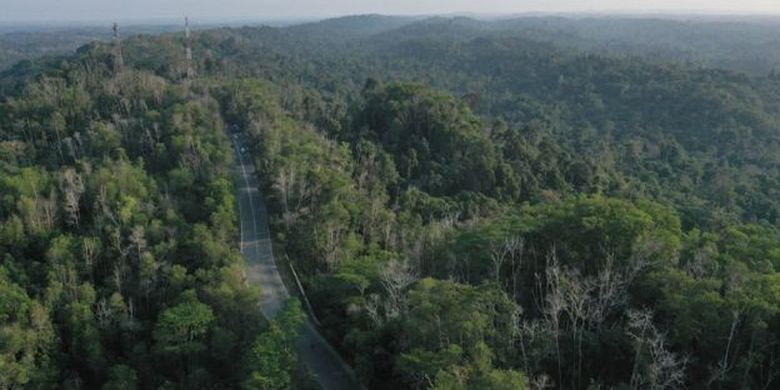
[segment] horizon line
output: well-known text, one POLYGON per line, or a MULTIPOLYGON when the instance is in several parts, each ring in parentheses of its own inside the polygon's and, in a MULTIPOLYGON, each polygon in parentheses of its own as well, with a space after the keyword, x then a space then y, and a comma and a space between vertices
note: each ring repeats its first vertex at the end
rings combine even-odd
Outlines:
POLYGON ((566 16, 570 17, 583 16, 629 16, 682 17, 775 18, 780 18, 780 11, 743 11, 684 9, 679 10, 657 9, 634 10, 630 9, 608 9, 602 10, 595 9, 575 11, 534 11, 512 12, 453 12, 431 13, 368 13, 317 15, 300 15, 294 16, 272 15, 239 16, 233 17, 200 17, 196 15, 167 16, 155 16, 139 18, 108 18, 58 19, 47 18, 33 19, 0 19, 0 25, 39 24, 50 24, 69 25, 73 24, 88 25, 102 25, 107 21, 121 23, 130 23, 136 25, 149 25, 176 24, 186 16, 192 20, 204 24, 235 23, 290 22, 306 22, 321 21, 340 18, 372 15, 394 17, 432 17, 443 16, 447 17, 468 16, 487 18, 518 17, 529 16, 533 17, 554 16, 566 16))

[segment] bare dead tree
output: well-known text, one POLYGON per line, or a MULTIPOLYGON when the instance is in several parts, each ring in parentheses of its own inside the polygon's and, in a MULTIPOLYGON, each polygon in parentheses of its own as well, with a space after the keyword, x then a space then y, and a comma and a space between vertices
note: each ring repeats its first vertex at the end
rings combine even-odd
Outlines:
POLYGON ((553 246, 546 256, 546 264, 544 276, 536 275, 543 301, 541 305, 543 315, 545 320, 551 329, 554 335, 558 370, 558 385, 562 385, 562 371, 563 365, 560 344, 561 316, 565 309, 565 303, 562 285, 562 272, 558 263, 557 252, 553 246))
POLYGON ((382 305, 381 298, 378 294, 371 294, 367 299, 365 303, 365 309, 368 314, 369 318, 371 319, 375 326, 379 327, 384 323, 382 315, 380 309, 382 305))
POLYGON ((116 290, 121 293, 124 285, 124 272, 122 263, 121 261, 114 264, 113 273, 113 279, 116 290))
POLYGON ((731 368, 730 362, 730 356, 731 348, 740 320, 740 309, 732 310, 732 323, 731 323, 728 337, 723 356, 721 358, 717 366, 713 368, 713 372, 710 378, 707 382, 708 386, 714 383, 725 379, 731 368))
POLYGON ((318 230, 316 236, 318 237, 317 241, 323 253, 323 260, 328 267, 332 269, 337 264, 339 249, 343 241, 345 230, 344 226, 340 223, 338 221, 327 223, 323 230, 318 230))
POLYGON ((592 279, 584 279, 576 270, 566 269, 561 272, 561 278, 562 296, 564 303, 562 306, 564 314, 568 317, 570 329, 572 336, 576 359, 574 373, 572 376, 572 388, 580 388, 581 370, 583 358, 582 345, 582 340, 586 325, 590 315, 591 308, 590 306, 592 293, 595 288, 595 284, 592 279))
POLYGON ((680 358, 666 348, 665 336, 657 331, 652 321, 652 313, 648 311, 639 311, 629 310, 628 315, 628 321, 626 325, 626 334, 634 341, 635 359, 630 383, 632 388, 647 388, 655 390, 680 388, 684 384, 686 360, 680 358))
POLYGON ((386 234, 383 234, 385 227, 389 224, 385 221, 391 218, 386 212, 385 204, 390 200, 385 193, 373 193, 369 195, 369 206, 363 220, 363 229, 369 241, 379 238, 380 239, 385 238, 384 242, 387 243, 386 234))
POLYGON ((147 241, 145 237, 145 229, 141 226, 135 226, 131 229, 131 233, 128 240, 136 255, 136 260, 140 260, 143 256, 147 248, 147 241))
POLYGON ((78 226, 80 221, 80 200, 85 190, 85 186, 81 177, 74 169, 68 168, 63 173, 60 179, 60 188, 63 195, 63 208, 66 214, 67 220, 68 223, 74 226, 78 226))
POLYGON ((95 307, 95 316, 98 322, 101 327, 107 327, 110 322, 112 317, 111 308, 108 304, 105 298, 100 298, 95 307))
POLYGON ((715 274, 717 263, 713 261, 713 257, 717 255, 717 249, 712 245, 708 245, 701 248, 696 249, 691 259, 686 264, 686 269, 687 273, 695 278, 699 279, 715 274))
POLYGON ((51 189, 48 197, 40 200, 39 204, 43 217, 43 225, 47 231, 51 230, 54 226, 56 217, 56 204, 57 206, 56 197, 56 193, 53 187, 51 189))
POLYGON ((493 276, 496 284, 500 286, 501 285, 500 278, 500 272, 503 265, 506 261, 509 256, 508 249, 504 242, 499 243, 492 243, 490 251, 491 259, 493 276))
POLYGON ((605 320, 607 315, 615 308, 624 302, 627 294, 626 291, 632 281, 631 279, 635 274, 633 271, 621 272, 616 266, 614 255, 609 254, 595 280, 592 281, 594 293, 590 300, 588 318, 589 322, 598 329, 605 320))
POLYGON ((50 126, 54 131, 56 137, 57 147, 57 153, 59 157, 60 162, 64 162, 63 145, 63 134, 66 129, 66 123, 65 119, 59 112, 55 112, 52 116, 50 120, 50 126))
POLYGON ((95 264, 96 260, 99 255, 100 249, 100 239, 92 237, 87 237, 82 240, 82 254, 85 263, 88 268, 91 271, 95 264))
MULTIPOLYGON (((659 255, 663 249, 663 245, 657 240, 651 237, 640 237, 634 244, 632 248, 632 254, 628 260, 628 266, 625 270, 626 275, 628 280, 632 280, 642 272, 658 263, 659 259, 659 255)), ((674 253, 671 258, 663 259, 675 264, 679 263, 679 253, 674 253)))
POLYGON ((550 378, 547 374, 542 373, 542 374, 536 376, 530 379, 528 385, 529 385, 529 389, 534 390, 540 390, 551 389, 555 387, 550 378))
POLYGON ((548 345, 558 336, 550 326, 545 321, 523 320, 519 315, 514 318, 513 328, 513 341, 519 348, 521 354, 523 369, 524 372, 530 375, 536 371, 540 362, 548 357, 547 350, 543 348, 534 348, 541 344, 548 345))
POLYGON ((119 226, 119 221, 116 219, 115 215, 108 203, 107 185, 101 184, 98 188, 98 193, 96 199, 97 207, 95 208, 102 211, 103 216, 109 219, 115 226, 119 226))
POLYGON ((387 312, 390 317, 397 315, 401 312, 403 308, 405 289, 418 280, 418 276, 410 264, 408 260, 401 261, 397 260, 390 260, 381 272, 380 277, 381 283, 385 290, 388 296, 387 305, 387 312))
POLYGON ((308 178, 305 171, 301 171, 294 162, 287 162, 278 171, 273 179, 272 187, 275 191, 282 204, 283 211, 282 217, 286 227, 293 225, 296 221, 308 212, 317 196, 322 192, 322 186, 318 185, 308 178))
POLYGON ((522 260, 522 256, 524 247, 524 241, 522 237, 516 236, 511 236, 498 242, 494 242, 491 246, 491 259, 493 267, 493 275, 497 284, 501 285, 500 280, 500 273, 503 266, 507 261, 511 262, 512 282, 513 285, 512 290, 516 294, 516 283, 517 273, 522 260))
POLYGON ((294 221, 294 215, 290 212, 289 203, 295 182, 295 171, 294 166, 291 165, 284 168, 282 168, 276 176, 272 186, 277 192, 282 204, 283 210, 283 219, 287 229, 294 221))
POLYGON ((425 241, 426 237, 422 234, 406 234, 408 235, 403 235, 401 239, 402 241, 401 245, 402 245, 403 252, 407 259, 419 265, 422 258, 425 247, 425 241))
POLYGON ((523 237, 519 236, 513 236, 506 241, 506 244, 509 248, 511 266, 512 288, 512 295, 513 299, 518 299, 518 278, 520 277, 520 273, 522 269, 525 246, 525 241, 523 237))
MULTIPOLYGON (((575 358, 572 373, 570 386, 578 389, 582 384, 582 368, 584 360, 583 343, 585 333, 599 328, 610 314, 624 302, 627 289, 631 280, 638 272, 633 265, 623 269, 618 268, 613 256, 608 256, 601 266, 597 274, 589 277, 581 274, 577 269, 563 267, 559 265, 556 252, 553 248, 547 255, 544 276, 536 274, 538 296, 541 297, 539 307, 549 328, 556 334, 556 351, 561 369, 563 368, 559 338, 564 337, 572 337, 572 354, 575 358)), ((559 368, 559 387, 562 375, 559 368)))

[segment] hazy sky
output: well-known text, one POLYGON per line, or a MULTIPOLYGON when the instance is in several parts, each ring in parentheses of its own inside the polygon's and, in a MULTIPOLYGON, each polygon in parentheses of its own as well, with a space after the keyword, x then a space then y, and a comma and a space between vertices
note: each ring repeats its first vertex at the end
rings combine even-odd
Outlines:
POLYGON ((76 0, 0 0, 0 21, 104 20, 137 20, 151 18, 177 18, 187 14, 196 19, 236 19, 318 17, 368 13, 403 14, 459 13, 463 12, 500 13, 579 11, 617 11, 621 12, 644 11, 691 11, 721 13, 780 14, 780 0, 77 0, 76 0))

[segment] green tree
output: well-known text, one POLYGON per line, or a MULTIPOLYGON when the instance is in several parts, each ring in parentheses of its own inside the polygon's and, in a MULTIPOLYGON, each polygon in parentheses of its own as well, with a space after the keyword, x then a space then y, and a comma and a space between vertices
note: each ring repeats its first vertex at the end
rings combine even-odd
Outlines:
POLYGON ((53 385, 50 381, 54 379, 56 364, 53 354, 56 340, 54 330, 45 307, 29 297, 21 286, 11 282, 4 267, 0 266, 0 388, 43 387, 53 385))
POLYGON ((188 290, 183 293, 180 303, 162 312, 155 326, 154 332, 155 348, 162 357, 171 356, 178 358, 181 362, 179 366, 182 371, 182 381, 187 381, 194 368, 193 365, 199 354, 206 350, 208 335, 215 318, 211 307, 198 301, 194 291, 188 290))
POLYGON ((108 379, 102 387, 103 390, 133 390, 138 388, 138 380, 136 372, 131 368, 125 365, 120 364, 112 367, 110 370, 108 379))
POLYGON ((295 381, 293 376, 298 368, 298 357, 294 347, 300 330, 306 320, 306 315, 303 311, 300 302, 293 298, 274 320, 269 321, 268 328, 261 333, 254 342, 250 353, 249 366, 250 374, 243 386, 248 389, 289 389, 295 381))

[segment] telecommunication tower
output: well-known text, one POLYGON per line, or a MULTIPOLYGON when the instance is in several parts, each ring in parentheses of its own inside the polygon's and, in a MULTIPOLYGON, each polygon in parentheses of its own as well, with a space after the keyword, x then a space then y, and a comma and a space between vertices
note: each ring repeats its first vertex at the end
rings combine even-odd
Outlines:
POLYGON ((113 39, 112 43, 113 47, 113 65, 115 73, 120 73, 124 66, 124 64, 121 44, 121 40, 119 34, 118 25, 115 21, 113 24, 113 39))
POLYGON ((189 18, 185 16, 185 39, 186 61, 186 78, 190 79, 194 78, 195 74, 193 63, 193 58, 191 42, 191 33, 189 23, 189 18))

